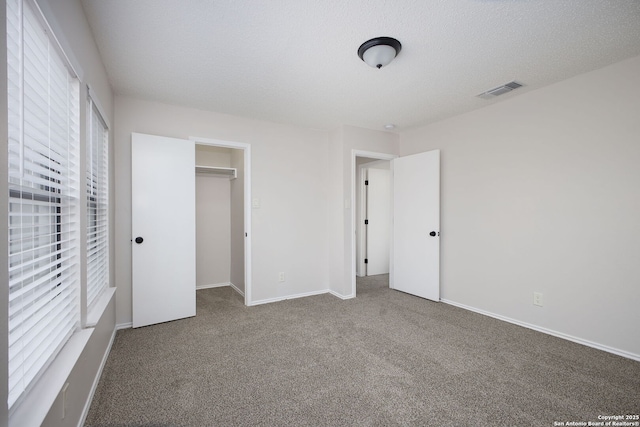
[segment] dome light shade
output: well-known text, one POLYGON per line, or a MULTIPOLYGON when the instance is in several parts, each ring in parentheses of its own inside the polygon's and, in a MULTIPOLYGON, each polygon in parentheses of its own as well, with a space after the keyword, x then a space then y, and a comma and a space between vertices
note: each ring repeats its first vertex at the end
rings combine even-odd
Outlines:
POLYGON ((379 69, 389 64, 399 53, 401 49, 401 45, 399 41, 393 38, 387 37, 379 37, 367 41, 360 46, 358 50, 358 56, 366 63, 371 66, 379 69))

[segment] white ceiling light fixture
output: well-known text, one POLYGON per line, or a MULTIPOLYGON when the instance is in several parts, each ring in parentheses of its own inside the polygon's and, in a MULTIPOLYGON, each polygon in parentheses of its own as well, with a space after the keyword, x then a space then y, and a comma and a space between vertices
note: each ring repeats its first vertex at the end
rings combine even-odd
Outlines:
POLYGON ((387 65, 398 55, 401 50, 401 43, 396 39, 389 37, 377 37, 363 43, 358 50, 358 56, 368 65, 379 69, 387 65))

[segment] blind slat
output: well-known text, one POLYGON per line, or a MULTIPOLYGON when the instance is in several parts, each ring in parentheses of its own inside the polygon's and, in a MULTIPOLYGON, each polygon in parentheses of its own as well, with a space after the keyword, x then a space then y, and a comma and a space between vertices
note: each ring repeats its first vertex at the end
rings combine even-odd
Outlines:
MULTIPOLYGON (((64 275, 67 270, 72 267, 68 264, 76 257, 72 256, 68 256, 67 258, 61 258, 37 270, 29 269, 28 273, 29 275, 28 280, 32 280, 35 276, 38 279, 25 283, 24 280, 10 280, 9 284, 10 292, 9 301, 10 305, 14 301, 35 290, 42 286, 58 280, 59 276, 66 277, 64 275)), ((28 301, 23 302, 28 303, 28 301)))
MULTIPOLYGON (((9 331, 9 345, 15 345, 19 340, 25 348, 33 342, 37 342, 40 331, 49 327, 57 322, 61 321, 59 313, 67 313, 67 307, 74 308, 75 300, 71 286, 74 282, 70 282, 66 287, 55 291, 55 297, 50 299, 43 304, 38 304, 38 309, 30 312, 20 313, 19 318, 25 324, 20 328, 9 331), (45 319, 51 319, 51 322, 46 322, 45 319), (55 303, 51 302, 55 299, 55 303)), ((75 319, 75 313, 71 313, 75 319)))

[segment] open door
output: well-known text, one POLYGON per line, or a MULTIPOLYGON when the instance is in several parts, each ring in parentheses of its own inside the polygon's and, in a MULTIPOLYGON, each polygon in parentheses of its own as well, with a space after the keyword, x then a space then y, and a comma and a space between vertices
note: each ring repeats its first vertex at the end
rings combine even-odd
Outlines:
POLYGON ((193 141, 133 133, 132 138, 132 282, 133 328, 194 316, 196 312, 195 274, 195 145, 193 141))
POLYGON ((433 150, 392 160, 393 178, 393 264, 391 281, 394 289, 435 301, 440 301, 439 282, 440 171, 440 150, 433 150))

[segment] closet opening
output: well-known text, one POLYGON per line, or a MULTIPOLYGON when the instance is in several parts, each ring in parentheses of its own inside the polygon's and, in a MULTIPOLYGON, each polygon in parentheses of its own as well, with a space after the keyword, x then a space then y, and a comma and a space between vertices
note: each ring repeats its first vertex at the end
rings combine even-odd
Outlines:
POLYGON ((250 270, 251 265, 250 252, 250 206, 247 202, 250 198, 250 145, 244 144, 198 138, 189 138, 195 142, 196 219, 196 290, 216 287, 229 286, 246 305, 251 305, 250 290, 251 281, 250 270))

